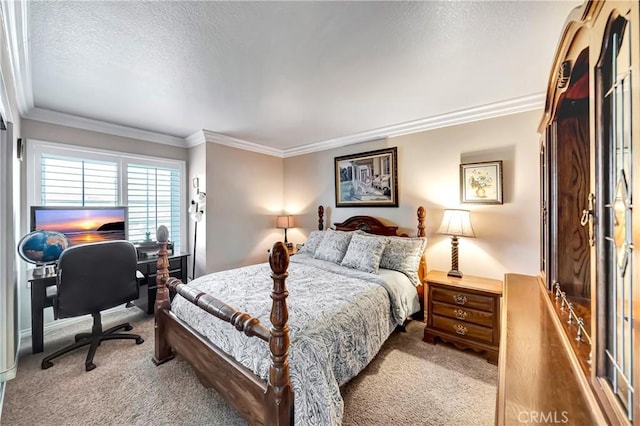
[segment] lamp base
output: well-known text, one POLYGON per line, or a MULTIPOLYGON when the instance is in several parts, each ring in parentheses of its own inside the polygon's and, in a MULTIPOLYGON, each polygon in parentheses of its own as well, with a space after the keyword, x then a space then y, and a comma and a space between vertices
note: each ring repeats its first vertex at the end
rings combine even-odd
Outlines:
POLYGON ((451 277, 462 278, 463 275, 461 271, 452 269, 448 272, 447 276, 451 277))

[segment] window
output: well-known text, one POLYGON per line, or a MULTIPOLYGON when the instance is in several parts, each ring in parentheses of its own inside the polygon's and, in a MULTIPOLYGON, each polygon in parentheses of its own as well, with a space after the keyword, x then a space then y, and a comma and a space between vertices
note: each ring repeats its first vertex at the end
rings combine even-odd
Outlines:
POLYGON ((128 205, 127 236, 133 242, 140 242, 148 238, 154 240, 156 227, 162 224, 168 226, 175 251, 180 251, 185 227, 181 206, 185 205, 181 189, 183 182, 185 165, 183 161, 137 156, 128 154, 35 141, 31 141, 28 145, 30 160, 27 172, 30 197, 29 204, 48 206, 113 206, 128 205))
POLYGON ((105 206, 116 206, 118 202, 118 163, 113 161, 107 162, 93 161, 80 158, 63 157, 47 154, 41 154, 41 197, 40 204, 44 206, 61 206, 65 205, 76 206, 96 205, 105 206))
POLYGON ((160 224, 164 224, 169 227, 171 241, 179 241, 180 219, 180 173, 178 169, 160 168, 134 164, 129 164, 127 168, 127 203, 129 207, 128 230, 129 239, 133 241, 142 241, 155 234, 155 231, 160 224))

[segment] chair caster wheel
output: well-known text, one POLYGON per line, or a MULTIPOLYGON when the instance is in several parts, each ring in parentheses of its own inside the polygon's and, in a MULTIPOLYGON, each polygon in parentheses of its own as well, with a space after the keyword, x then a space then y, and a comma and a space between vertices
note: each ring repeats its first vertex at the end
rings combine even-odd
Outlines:
POLYGON ((41 366, 42 370, 47 369, 53 366, 53 363, 50 361, 42 361, 41 366))
POLYGON ((86 363, 85 365, 85 369, 86 371, 90 371, 96 368, 96 365, 93 363, 86 363))
POLYGON ((140 337, 141 338, 137 338, 135 341, 136 344, 138 345, 143 343, 144 341, 144 339, 140 337))
POLYGON ((126 331, 130 331, 134 328, 130 325, 128 324, 124 326, 124 330, 126 331))

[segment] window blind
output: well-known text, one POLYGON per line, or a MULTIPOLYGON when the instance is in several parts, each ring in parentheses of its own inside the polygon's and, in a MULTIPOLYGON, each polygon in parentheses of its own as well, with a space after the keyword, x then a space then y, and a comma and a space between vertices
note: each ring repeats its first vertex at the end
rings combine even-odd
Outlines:
POLYGON ((116 206, 118 202, 118 164, 114 162, 99 161, 75 158, 66 158, 43 153, 41 157, 41 205, 47 206, 116 206))
POLYGON ((184 165, 179 161, 148 157, 138 157, 107 151, 77 149, 67 146, 33 141, 28 147, 40 161, 30 162, 27 168, 27 176, 33 176, 34 196, 29 202, 35 205, 52 206, 128 206, 127 231, 128 239, 135 243, 144 241, 148 234, 150 239, 155 240, 156 227, 162 223, 170 229, 170 240, 174 243, 174 250, 179 252, 181 244, 181 226, 184 219, 180 208, 184 201, 180 186, 183 181, 184 165))
POLYGON ((154 167, 129 163, 127 167, 127 202, 129 209, 129 240, 136 242, 143 241, 148 238, 155 241, 155 231, 160 224, 168 227, 170 241, 174 241, 174 250, 179 251, 180 233, 180 169, 154 167))

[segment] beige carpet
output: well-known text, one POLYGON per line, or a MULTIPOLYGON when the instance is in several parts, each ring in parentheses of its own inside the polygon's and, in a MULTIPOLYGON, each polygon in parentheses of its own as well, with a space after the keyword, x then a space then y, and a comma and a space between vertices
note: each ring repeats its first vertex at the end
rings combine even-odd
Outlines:
MULTIPOLYGON (((146 342, 137 346, 131 341, 107 341, 100 346, 94 360, 98 368, 90 372, 84 370, 85 349, 55 360, 52 369, 40 370, 40 363, 44 354, 31 355, 27 341, 20 359, 16 378, 8 382, 0 424, 6 425, 245 425, 232 409, 213 391, 202 388, 187 363, 178 358, 157 368, 151 361, 153 350, 153 320, 135 308, 106 315, 103 320, 105 328, 123 321, 123 316, 133 324, 135 332, 143 336, 146 342)), ((491 425, 494 421, 497 368, 475 353, 460 351, 446 344, 430 345, 421 341, 423 324, 411 322, 406 333, 394 332, 371 364, 342 389, 345 402, 344 425, 491 425)), ((45 354, 69 343, 74 333, 90 329, 90 320, 71 329, 45 335, 45 354)))

